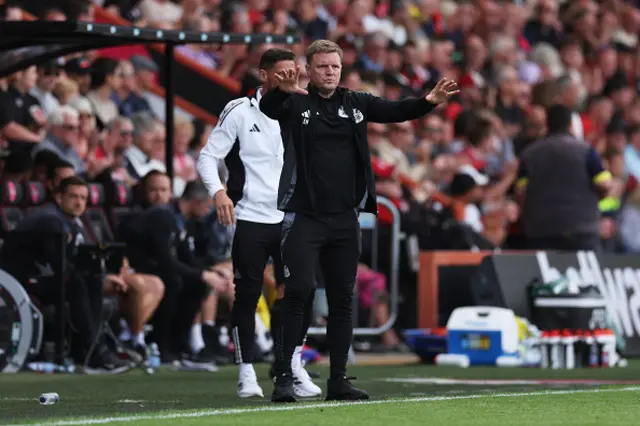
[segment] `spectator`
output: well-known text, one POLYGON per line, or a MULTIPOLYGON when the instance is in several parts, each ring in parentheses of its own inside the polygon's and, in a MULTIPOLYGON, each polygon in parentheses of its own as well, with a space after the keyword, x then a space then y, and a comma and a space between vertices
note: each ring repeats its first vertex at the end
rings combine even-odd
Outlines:
POLYGON ((51 61, 38 67, 38 78, 36 86, 30 90, 30 94, 38 100, 44 111, 47 116, 55 109, 61 105, 52 92, 58 81, 59 80, 61 68, 58 61, 51 61))
POLYGON ((156 120, 148 113, 142 112, 134 115, 132 118, 134 125, 134 144, 127 148, 124 154, 126 162, 126 168, 130 176, 136 180, 140 179, 152 170, 156 170, 164 172, 166 169, 163 163, 156 160, 152 159, 152 155, 156 138, 157 124, 156 120))
POLYGON ((96 120, 93 114, 92 106, 89 100, 83 97, 76 97, 70 102, 70 106, 78 112, 79 122, 78 136, 75 148, 78 154, 83 161, 87 161, 89 155, 94 151, 97 144, 98 134, 96 127, 96 120))
POLYGON ((523 215, 526 235, 531 249, 577 250, 601 250, 598 206, 599 196, 608 193, 612 187, 611 173, 605 170, 600 157, 592 147, 588 146, 571 134, 571 110, 563 105, 554 105, 547 111, 548 136, 532 144, 523 151, 518 176, 518 186, 523 197, 523 215))
POLYGON ((21 179, 25 173, 31 169, 31 155, 34 146, 42 140, 47 119, 37 99, 28 93, 36 86, 37 76, 37 70, 34 65, 9 77, 10 85, 7 91, 0 99, 0 128, 3 136, 9 143, 10 156, 6 161, 4 170, 5 178, 21 179))
POLYGON ((91 79, 91 91, 86 95, 93 107, 97 122, 98 128, 103 129, 107 124, 118 116, 118 108, 111 98, 115 91, 119 90, 122 85, 122 74, 117 61, 105 58, 99 58, 92 64, 91 79))
POLYGON ((65 72, 69 78, 77 83, 79 92, 82 96, 86 96, 88 94, 91 87, 91 80, 92 66, 89 60, 85 58, 79 57, 77 58, 73 58, 66 62, 65 67, 65 72))
POLYGON ((36 152, 42 150, 50 150, 57 153, 60 157, 65 159, 72 164, 76 173, 81 175, 85 170, 85 164, 75 148, 78 142, 79 128, 79 115, 77 111, 69 106, 63 106, 52 112, 50 119, 50 129, 44 141, 36 148, 36 152))
POLYGON ((68 105, 70 101, 79 95, 79 88, 78 83, 74 80, 67 78, 59 78, 52 90, 52 93, 56 99, 59 105, 68 105))
POLYGON ((140 112, 152 112, 151 108, 145 96, 155 84, 155 75, 159 70, 157 65, 151 60, 142 56, 134 55, 131 59, 131 63, 134 69, 134 79, 125 77, 123 85, 127 92, 127 96, 121 98, 121 102, 119 106, 120 114, 129 118, 134 114, 140 112))
POLYGON ((182 8, 168 0, 142 0, 138 7, 143 18, 148 22, 152 24, 163 24, 171 26, 175 25, 182 17, 182 8))
POLYGON ((188 153, 189 143, 193 137, 194 133, 194 127, 191 121, 187 118, 179 116, 174 120, 174 150, 173 167, 175 176, 174 183, 179 182, 173 189, 179 196, 188 182, 195 181, 198 177, 194 158, 188 153))

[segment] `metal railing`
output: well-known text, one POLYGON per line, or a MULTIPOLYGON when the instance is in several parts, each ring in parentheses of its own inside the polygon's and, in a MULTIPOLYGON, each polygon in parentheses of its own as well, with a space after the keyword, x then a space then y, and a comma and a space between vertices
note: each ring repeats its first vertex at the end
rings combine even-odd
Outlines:
MULTIPOLYGON (((370 327, 355 327, 353 331, 353 336, 374 336, 384 333, 392 328, 398 316, 399 304, 399 269, 400 243, 404 236, 401 232, 400 227, 400 213, 396 206, 388 199, 383 197, 377 196, 377 203, 387 208, 391 213, 393 220, 391 227, 391 235, 390 274, 388 278, 389 288, 389 318, 385 324, 374 328, 370 327)), ((359 219, 362 230, 372 232, 372 269, 377 272, 378 262, 378 229, 376 216, 370 213, 361 213, 359 219)), ((327 327, 310 327, 308 331, 308 335, 326 335, 327 327)), ((358 309, 359 303, 357 295, 357 285, 354 291, 355 295, 354 300, 354 318, 358 318, 358 309)))

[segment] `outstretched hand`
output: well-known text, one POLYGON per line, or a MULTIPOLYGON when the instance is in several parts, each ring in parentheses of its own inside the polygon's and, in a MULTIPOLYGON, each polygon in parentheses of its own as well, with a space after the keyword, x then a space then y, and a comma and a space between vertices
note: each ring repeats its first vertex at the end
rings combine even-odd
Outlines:
POLYGON ((298 83, 300 71, 300 67, 298 66, 294 69, 286 69, 276 73, 275 75, 278 82, 278 86, 280 90, 289 93, 308 94, 308 92, 298 86, 298 83))
POLYGON ((446 101, 452 96, 453 96, 461 92, 460 91, 457 84, 454 80, 450 80, 446 78, 442 78, 436 85, 432 90, 426 97, 427 101, 437 105, 446 101))

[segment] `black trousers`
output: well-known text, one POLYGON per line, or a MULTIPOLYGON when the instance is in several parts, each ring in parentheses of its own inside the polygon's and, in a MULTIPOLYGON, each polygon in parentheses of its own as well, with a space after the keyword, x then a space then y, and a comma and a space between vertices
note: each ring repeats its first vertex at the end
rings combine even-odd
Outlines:
POLYGON ((168 360, 175 356, 188 351, 189 334, 195 317, 200 310, 202 302, 209 294, 209 287, 201 282, 195 282, 189 281, 178 275, 169 274, 140 259, 130 262, 137 273, 156 275, 162 280, 165 286, 165 295, 150 320, 153 329, 147 341, 157 343, 163 358, 168 360))
MULTIPOLYGON (((263 289, 264 277, 264 272, 269 256, 273 259, 277 285, 284 283, 284 273, 282 264, 280 243, 281 237, 281 224, 266 224, 237 220, 232 249, 232 255, 235 278, 235 299, 231 314, 232 330, 232 337, 234 341, 236 363, 252 363, 254 358, 255 324, 255 314, 258 302, 263 289)), ((273 307, 271 313, 271 321, 272 337, 277 341, 278 335, 273 331, 279 328, 282 312, 280 299, 273 307)), ((305 306, 306 326, 303 326, 297 341, 299 343, 303 340, 311 320, 312 298, 305 306)))
POLYGON ((281 245, 285 275, 285 289, 282 307, 281 339, 276 341, 276 374, 291 373, 290 363, 303 322, 305 304, 315 289, 314 268, 318 260, 323 276, 329 310, 327 330, 327 338, 329 345, 332 378, 345 376, 348 353, 352 340, 353 327, 352 318, 352 303, 358 263, 361 252, 361 231, 356 210, 349 210, 340 214, 309 216, 297 213, 287 213, 283 221, 281 245))

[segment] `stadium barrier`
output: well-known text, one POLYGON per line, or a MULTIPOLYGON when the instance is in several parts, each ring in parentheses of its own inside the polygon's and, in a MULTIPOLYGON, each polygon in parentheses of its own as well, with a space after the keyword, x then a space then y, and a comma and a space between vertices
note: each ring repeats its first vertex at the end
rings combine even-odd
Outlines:
MULTIPOLYGON (((377 196, 378 205, 385 207, 391 213, 393 220, 391 227, 390 274, 388 278, 389 288, 389 318, 386 323, 376 327, 357 327, 357 323, 359 308, 357 293, 357 286, 355 287, 356 297, 354 297, 354 305, 353 316, 356 323, 353 332, 353 336, 373 336, 382 334, 392 328, 398 316, 399 302, 399 269, 400 243, 406 237, 401 233, 400 226, 400 213, 396 206, 388 199, 383 197, 377 196)), ((360 225, 363 232, 372 232, 372 239, 371 268, 376 272, 378 268, 378 255, 377 251, 378 235, 378 228, 376 216, 370 213, 360 213, 359 218, 360 225)), ((326 335, 327 327, 311 327, 308 331, 308 335, 326 335)))

